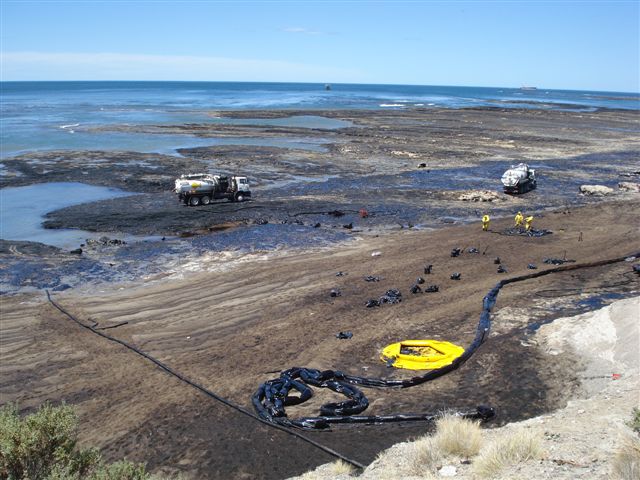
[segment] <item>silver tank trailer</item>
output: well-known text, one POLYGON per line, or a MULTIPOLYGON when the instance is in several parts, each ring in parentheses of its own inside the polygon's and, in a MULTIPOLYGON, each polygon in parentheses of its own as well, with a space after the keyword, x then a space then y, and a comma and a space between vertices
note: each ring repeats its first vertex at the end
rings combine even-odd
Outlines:
POLYGON ((189 175, 183 175, 179 178, 175 180, 175 193, 179 195, 181 194, 194 193, 201 193, 210 192, 216 188, 217 180, 214 176, 207 174, 191 174, 189 175))
POLYGON ((537 182, 534 169, 531 169, 526 163, 519 163, 521 164, 511 166, 503 175, 501 179, 505 193, 514 193, 521 194, 536 188, 537 182))

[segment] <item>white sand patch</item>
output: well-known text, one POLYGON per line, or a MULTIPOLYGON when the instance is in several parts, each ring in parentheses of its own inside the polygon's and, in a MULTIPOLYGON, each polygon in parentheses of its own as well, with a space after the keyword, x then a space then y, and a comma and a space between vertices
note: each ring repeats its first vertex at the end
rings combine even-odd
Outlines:
POLYGON ((540 328, 537 335, 542 339, 541 344, 545 351, 553 355, 568 351, 573 351, 585 359, 593 373, 607 372, 618 373, 626 371, 639 373, 640 369, 640 297, 621 300, 599 310, 572 317, 559 319, 540 328))
POLYGON ((191 274, 202 272, 222 272, 229 271, 244 263, 259 261, 265 261, 283 254, 282 252, 274 251, 269 253, 265 252, 249 253, 234 251, 218 252, 207 253, 197 256, 184 256, 167 262, 167 270, 171 272, 168 278, 172 280, 185 278, 191 274))
POLYGON ((390 154, 397 156, 402 156, 410 158, 419 158, 421 154, 407 151, 395 150, 390 152, 392 153, 390 154))

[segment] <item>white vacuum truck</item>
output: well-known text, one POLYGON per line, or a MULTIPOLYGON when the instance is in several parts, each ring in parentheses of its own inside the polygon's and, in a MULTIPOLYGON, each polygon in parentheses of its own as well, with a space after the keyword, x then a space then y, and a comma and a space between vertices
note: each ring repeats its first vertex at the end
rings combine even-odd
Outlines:
POLYGON ((189 206, 207 205, 213 200, 226 198, 232 201, 241 202, 250 197, 251 193, 247 177, 235 176, 225 176, 200 173, 183 175, 179 178, 175 180, 175 191, 180 201, 189 206))
POLYGON ((526 163, 519 163, 521 164, 511 166, 503 175, 501 179, 505 193, 514 193, 521 194, 536 188, 537 183, 535 175, 535 170, 531 169, 526 163))

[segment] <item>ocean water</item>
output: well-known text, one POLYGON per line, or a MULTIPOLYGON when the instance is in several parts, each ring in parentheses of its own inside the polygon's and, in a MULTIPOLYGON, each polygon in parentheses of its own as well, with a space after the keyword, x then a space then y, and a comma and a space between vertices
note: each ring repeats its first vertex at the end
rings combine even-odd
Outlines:
MULTIPOLYGON (((225 140, 212 141, 191 136, 155 135, 152 143, 146 135, 88 131, 94 126, 122 124, 246 123, 328 129, 350 126, 347 122, 310 115, 268 120, 224 119, 224 110, 281 109, 399 109, 415 107, 441 108, 491 107, 582 110, 589 111, 599 108, 640 110, 640 96, 632 93, 466 87, 335 84, 328 91, 323 84, 214 82, 0 82, 0 158, 35 150, 62 149, 99 149, 170 153, 177 148, 221 143, 225 140)), ((282 139, 282 146, 315 149, 314 143, 304 138, 282 139)), ((260 144, 259 139, 247 139, 248 144, 260 144)))

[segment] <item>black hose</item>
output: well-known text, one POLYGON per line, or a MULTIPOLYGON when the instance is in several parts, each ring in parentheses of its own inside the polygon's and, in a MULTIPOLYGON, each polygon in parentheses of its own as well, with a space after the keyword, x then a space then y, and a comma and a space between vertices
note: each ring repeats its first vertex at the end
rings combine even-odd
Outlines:
MULTIPOLYGON (((369 406, 368 398, 354 385, 365 387, 392 388, 409 388, 435 379, 457 369, 468 360, 487 339, 491 328, 490 315, 500 291, 505 285, 528 280, 556 273, 607 265, 624 261, 629 255, 617 258, 581 264, 564 265, 499 281, 484 297, 482 311, 474 339, 461 356, 457 357, 451 364, 429 371, 423 375, 401 380, 394 380, 354 376, 331 370, 322 371, 314 369, 296 367, 282 372, 279 378, 267 381, 261 385, 252 397, 254 408, 260 417, 275 424, 306 429, 327 429, 331 423, 374 423, 431 420, 436 416, 432 414, 409 415, 403 414, 380 416, 357 416, 369 406), (321 408, 321 415, 316 417, 305 417, 297 419, 288 419, 284 406, 302 403, 312 397, 313 392, 309 385, 330 389, 347 397, 345 402, 324 404, 321 408), (299 397, 288 396, 292 389, 300 393, 299 397)), ((494 416, 493 408, 479 405, 475 412, 458 412, 461 416, 486 420, 494 416)))
POLYGON ((134 346, 124 341, 97 330, 94 326, 87 325, 80 321, 51 298, 50 292, 46 289, 46 294, 49 302, 58 310, 78 325, 103 338, 116 343, 143 357, 153 363, 164 371, 209 397, 243 414, 268 426, 276 429, 298 438, 306 442, 330 455, 340 459, 360 469, 364 468, 363 464, 311 439, 297 431, 272 423, 261 418, 252 412, 220 396, 203 386, 189 379, 159 360, 134 346))

